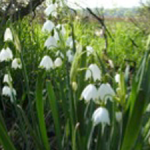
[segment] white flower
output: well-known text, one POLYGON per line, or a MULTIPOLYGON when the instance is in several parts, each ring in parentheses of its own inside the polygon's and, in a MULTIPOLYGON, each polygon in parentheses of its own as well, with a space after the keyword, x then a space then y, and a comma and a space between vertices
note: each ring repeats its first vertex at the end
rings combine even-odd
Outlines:
POLYGON ((12 88, 12 90, 10 87, 6 86, 4 86, 2 90, 2 95, 3 95, 7 96, 12 97, 12 95, 13 93, 15 97, 16 96, 16 92, 15 89, 12 88))
POLYGON ((116 119, 118 123, 121 122, 122 118, 122 112, 119 112, 119 111, 115 113, 116 119))
POLYGON ((54 28, 55 26, 53 22, 49 20, 47 20, 44 24, 42 28, 43 33, 45 31, 51 32, 54 28))
POLYGON ((57 40, 53 37, 52 36, 48 38, 45 43, 44 46, 48 48, 55 47, 57 47, 57 40))
POLYGON ((8 41, 12 41, 13 39, 12 33, 10 29, 11 28, 6 28, 4 35, 4 42, 8 41))
POLYGON ((52 4, 48 6, 45 10, 46 11, 44 11, 47 16, 51 15, 56 17, 57 15, 56 8, 57 8, 55 4, 52 4))
POLYGON ((94 51, 93 47, 89 46, 86 47, 87 52, 87 56, 91 55, 94 51))
POLYGON ((11 48, 5 48, 7 49, 2 49, 0 53, 0 62, 7 61, 8 61, 13 58, 13 55, 11 50, 9 49, 11 48))
POLYGON ((59 57, 64 58, 64 54, 59 50, 56 52, 56 56, 59 57))
POLYGON ((74 55, 72 51, 70 50, 69 49, 66 53, 67 59, 68 57, 68 62, 72 62, 74 58, 74 55))
POLYGON ((89 70, 86 71, 85 80, 87 80, 92 77, 94 81, 100 80, 101 78, 101 71, 100 70, 96 64, 92 64, 89 66, 89 70))
POLYGON ((4 83, 8 83, 8 84, 12 82, 12 79, 10 75, 6 74, 5 73, 3 80, 4 83))
POLYGON ((116 74, 115 76, 115 80, 118 84, 120 81, 120 74, 116 74))
POLYGON ((107 101, 108 97, 111 101, 112 99, 112 97, 115 96, 115 92, 114 91, 110 85, 111 84, 107 83, 105 84, 101 84, 98 90, 98 95, 102 101, 107 101))
POLYGON ((62 59, 59 57, 57 58, 56 59, 54 62, 55 67, 60 67, 62 64, 62 59))
POLYGON ((98 125, 99 123, 106 124, 110 125, 110 121, 109 114, 107 109, 102 107, 98 107, 100 108, 97 108, 94 112, 92 116, 92 121, 93 119, 94 126, 98 125))
POLYGON ((46 70, 50 70, 52 68, 53 70, 54 66, 52 59, 48 56, 44 56, 41 61, 39 67, 46 69, 46 70))
POLYGON ((12 68, 17 69, 17 68, 21 69, 22 67, 21 60, 18 58, 14 58, 16 59, 13 59, 11 66, 12 68))
POLYGON ((87 102, 91 100, 94 100, 94 102, 97 98, 97 91, 96 87, 92 84, 90 84, 86 86, 81 95, 81 97, 85 99, 87 102))

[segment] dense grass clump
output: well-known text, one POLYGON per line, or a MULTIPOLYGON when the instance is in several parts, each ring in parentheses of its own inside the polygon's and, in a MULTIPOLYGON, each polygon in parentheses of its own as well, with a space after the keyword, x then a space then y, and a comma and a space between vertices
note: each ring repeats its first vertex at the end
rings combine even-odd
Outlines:
POLYGON ((45 11, 48 22, 40 24, 38 20, 31 21, 28 17, 23 20, 8 24, 2 33, 2 39, 0 43, 0 109, 0 149, 11 150, 58 150, 139 150, 148 150, 150 137, 149 130, 149 109, 150 79, 149 75, 150 71, 150 59, 149 61, 150 47, 149 38, 139 29, 127 20, 112 20, 106 19, 106 25, 112 37, 106 32, 108 42, 106 47, 106 39, 102 33, 102 28, 99 23, 94 20, 84 20, 79 17, 73 17, 68 7, 57 6, 56 8, 51 4, 55 13, 45 11), (10 29, 10 33, 5 32, 10 29))

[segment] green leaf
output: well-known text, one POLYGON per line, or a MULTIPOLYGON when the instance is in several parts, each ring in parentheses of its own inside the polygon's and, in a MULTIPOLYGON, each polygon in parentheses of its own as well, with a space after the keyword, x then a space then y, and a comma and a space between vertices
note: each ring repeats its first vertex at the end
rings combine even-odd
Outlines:
POLYGON ((10 139, 7 133, 7 132, 1 122, 0 123, 0 142, 3 146, 4 150, 16 150, 16 149, 10 139))
POLYGON ((131 115, 128 122, 126 129, 125 135, 123 141, 122 147, 121 150, 131 150, 138 136, 141 125, 141 121, 144 109, 145 101, 145 96, 143 90, 139 91, 139 93, 134 105, 132 114, 131 115))
POLYGON ((37 113, 39 124, 40 131, 42 140, 44 145, 45 150, 50 150, 50 146, 48 140, 46 129, 45 121, 44 116, 44 112, 43 99, 42 92, 43 86, 42 82, 43 84, 43 79, 40 73, 37 80, 36 91, 36 105, 37 113))
POLYGON ((47 87, 48 95, 50 107, 51 109, 54 122, 56 131, 57 140, 59 147, 60 150, 62 150, 62 146, 61 143, 62 139, 61 132, 61 128, 58 110, 58 105, 55 95, 52 85, 50 81, 47 81, 47 85, 46 83, 47 87))

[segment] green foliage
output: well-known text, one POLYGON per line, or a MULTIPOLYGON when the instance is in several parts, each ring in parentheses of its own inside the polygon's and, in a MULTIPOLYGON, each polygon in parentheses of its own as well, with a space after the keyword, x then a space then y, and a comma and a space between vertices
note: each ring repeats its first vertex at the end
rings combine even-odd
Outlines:
POLYGON ((137 149, 144 150, 148 150, 149 128, 149 120, 145 112, 147 106, 150 101, 149 97, 150 91, 150 79, 149 75, 150 71, 149 48, 148 43, 145 53, 146 38, 144 34, 130 22, 117 20, 107 20, 106 24, 115 41, 108 37, 108 41, 107 54, 103 51, 105 43, 104 38, 96 35, 95 32, 100 30, 100 26, 92 20, 88 21, 82 20, 70 20, 71 17, 67 14, 67 17, 60 21, 65 22, 66 35, 63 37, 59 31, 60 40, 57 47, 49 49, 44 47, 44 43, 50 34, 41 32, 41 26, 35 22, 31 23, 27 18, 11 25, 14 37, 14 42, 5 43, 1 41, 0 45, 4 46, 8 46, 12 49, 14 56, 21 59, 22 69, 14 70, 10 67, 12 62, 0 62, 0 66, 3 70, 0 70, 0 90, 4 86, 3 79, 4 74, 9 72, 12 76, 13 80, 12 85, 17 91, 16 99, 12 101, 7 97, 2 95, 0 101, 1 112, 0 119, 0 143, 4 149, 8 150, 23 149, 47 150, 51 149, 70 150, 70 149, 77 150, 133 150, 137 149), (85 102, 81 94, 85 87, 89 84, 93 84, 97 88, 104 83, 110 83, 114 91, 115 95, 112 99, 105 102, 101 100, 85 102), (56 60, 56 53, 59 49, 62 53, 64 57, 61 66, 48 70, 39 67, 40 62, 45 55, 50 56, 52 60, 56 60), (92 113, 99 107, 106 107, 108 111, 110 120, 110 125, 100 123, 96 126, 93 126, 92 113), (86 71, 90 64, 96 64, 101 70, 101 79, 93 82, 93 79, 85 80, 86 71), (65 53, 70 49, 74 56, 73 62, 69 62, 65 53), (69 36, 73 36, 73 49, 66 45, 66 40, 69 36), (123 116, 119 123, 116 119, 116 112, 120 111, 123 116), (92 46, 94 50, 88 57, 87 46, 92 46), (120 74, 120 78, 119 83, 116 83, 114 78, 117 72, 120 74), (110 64, 111 59, 113 63, 113 68, 110 64), (142 140, 142 145, 137 141, 142 140))

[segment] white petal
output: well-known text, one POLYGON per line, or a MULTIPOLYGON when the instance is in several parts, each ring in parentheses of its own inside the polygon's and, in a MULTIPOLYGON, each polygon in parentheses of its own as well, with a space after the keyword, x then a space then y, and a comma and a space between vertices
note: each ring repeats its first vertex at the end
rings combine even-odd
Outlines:
POLYGON ((101 84, 98 90, 98 94, 101 100, 106 102, 108 98, 111 100, 112 100, 112 97, 115 96, 115 92, 114 91, 111 87, 109 83, 105 83, 107 84, 101 84))
POLYGON ((8 83, 8 84, 12 82, 12 80, 11 76, 10 76, 7 74, 5 74, 3 80, 4 83, 8 83))
POLYGON ((13 69, 17 69, 17 68, 21 69, 22 67, 21 60, 18 58, 14 58, 16 59, 13 59, 11 66, 13 69))
POLYGON ((54 65, 52 59, 48 56, 44 56, 41 61, 39 67, 43 68, 47 70, 53 69, 54 67, 54 65))
POLYGON ((96 109, 93 114, 92 119, 95 126, 99 124, 99 123, 106 124, 110 125, 110 121, 109 114, 107 109, 102 107, 100 107, 96 109))
POLYGON ((96 81, 101 79, 101 72, 99 68, 96 64, 91 64, 89 67, 90 71, 91 69, 93 80, 96 81))
POLYGON ((15 89, 11 89, 10 87, 6 86, 4 86, 2 90, 2 95, 8 96, 11 97, 12 96, 12 92, 16 97, 16 93, 15 89))
POLYGON ((11 28, 7 28, 4 34, 4 42, 8 41, 12 41, 13 39, 12 33, 10 29, 11 28))
POLYGON ((85 79, 86 80, 90 79, 92 75, 91 70, 87 69, 89 70, 86 70, 85 79))
POLYGON ((44 45, 45 45, 45 47, 49 48, 53 47, 57 47, 57 41, 54 37, 50 36, 52 37, 49 37, 46 41, 44 45))
POLYGON ((57 12, 56 11, 56 5, 54 4, 52 4, 48 6, 45 10, 46 11, 44 11, 47 16, 52 15, 52 16, 56 16, 57 12))
POLYGON ((53 22, 49 20, 47 20, 44 24, 42 28, 43 33, 45 31, 51 32, 54 28, 55 26, 53 22))
POLYGON ((92 84, 90 84, 86 86, 81 95, 81 97, 83 97, 87 102, 91 100, 94 100, 94 102, 97 98, 97 91, 96 87, 92 84))
POLYGON ((56 60, 54 62, 55 67, 60 67, 62 65, 62 61, 60 57, 56 58, 56 60))
POLYGON ((120 81, 120 76, 121 75, 117 74, 115 76, 115 80, 118 84, 120 81))
POLYGON ((5 48, 7 49, 2 49, 0 53, 0 62, 7 61, 11 60, 13 57, 12 50, 11 52, 10 48, 5 48))

